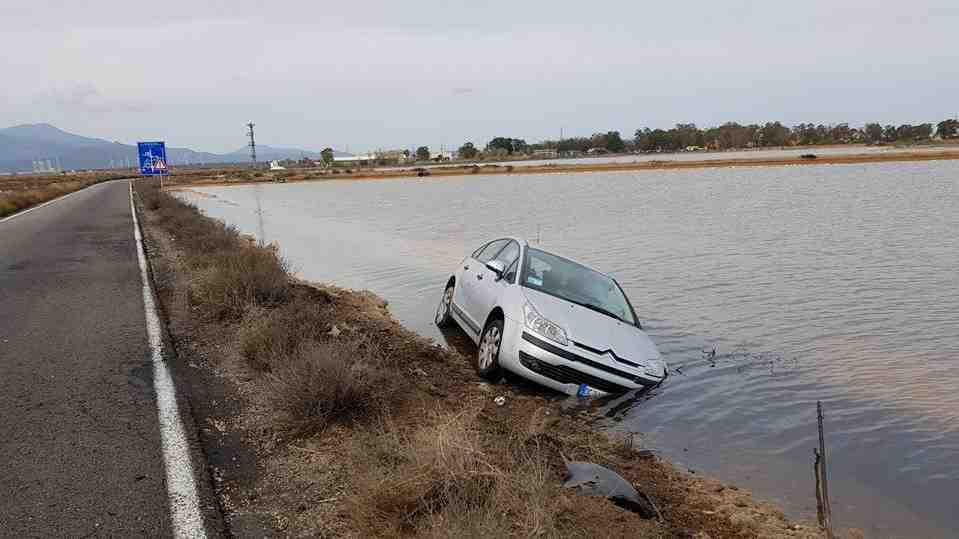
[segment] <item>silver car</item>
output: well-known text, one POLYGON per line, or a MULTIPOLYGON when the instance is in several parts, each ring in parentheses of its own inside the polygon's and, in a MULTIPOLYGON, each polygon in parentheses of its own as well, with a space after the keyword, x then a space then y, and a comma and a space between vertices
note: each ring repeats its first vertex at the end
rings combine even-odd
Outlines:
POLYGON ((505 369, 542 385, 570 394, 597 394, 618 393, 661 384, 667 375, 666 366, 654 344, 643 330, 633 308, 622 289, 613 278, 574 261, 535 247, 518 238, 502 238, 486 243, 464 259, 449 278, 435 315, 436 324, 442 327, 457 323, 478 345, 476 368, 481 377, 493 381, 500 380, 505 369))

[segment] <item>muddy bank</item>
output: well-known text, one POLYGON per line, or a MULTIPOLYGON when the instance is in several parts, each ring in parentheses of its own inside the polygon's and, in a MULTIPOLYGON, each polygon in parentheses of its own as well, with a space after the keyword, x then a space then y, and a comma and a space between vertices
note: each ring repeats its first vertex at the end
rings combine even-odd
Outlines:
POLYGON ((661 160, 626 163, 568 163, 525 165, 520 160, 512 164, 451 165, 426 169, 414 167, 395 169, 356 170, 350 169, 318 170, 308 169, 277 172, 259 172, 230 170, 193 172, 175 176, 167 184, 171 186, 204 185, 238 185, 258 183, 318 181, 343 179, 358 180, 381 180, 399 178, 420 177, 425 179, 478 174, 484 175, 608 172, 632 172, 731 167, 758 167, 798 165, 857 164, 954 160, 959 159, 959 151, 944 147, 942 151, 923 151, 876 154, 819 155, 809 154, 805 157, 757 159, 741 158, 679 161, 669 160, 668 155, 661 160))
POLYGON ((210 221, 171 197, 151 191, 140 183, 149 252, 163 309, 194 396, 194 409, 225 518, 233 535, 319 536, 323 537, 511 535, 649 537, 819 537, 816 527, 791 523, 774 507, 758 502, 741 489, 679 470, 642 448, 593 431, 586 425, 587 411, 565 412, 540 391, 520 384, 485 384, 474 374, 466 347, 446 350, 405 329, 390 316, 384 301, 370 293, 292 281, 273 251, 244 240, 235 231, 210 221), (561 487, 565 459, 595 462, 616 471, 655 502, 663 519, 644 519, 603 499, 583 497, 561 487), (504 396, 502 407, 493 400, 504 396))

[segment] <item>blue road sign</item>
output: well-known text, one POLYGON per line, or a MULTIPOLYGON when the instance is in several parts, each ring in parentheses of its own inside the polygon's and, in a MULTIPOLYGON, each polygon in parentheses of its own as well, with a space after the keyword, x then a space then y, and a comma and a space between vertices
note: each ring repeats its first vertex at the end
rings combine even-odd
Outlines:
POLYGON ((161 176, 169 174, 167 159, 165 149, 165 143, 161 141, 159 142, 138 142, 138 152, 140 175, 145 176, 161 176))

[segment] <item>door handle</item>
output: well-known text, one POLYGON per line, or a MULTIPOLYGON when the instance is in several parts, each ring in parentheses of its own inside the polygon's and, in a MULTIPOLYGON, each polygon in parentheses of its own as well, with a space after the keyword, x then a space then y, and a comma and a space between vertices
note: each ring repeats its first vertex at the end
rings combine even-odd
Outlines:
POLYGON ((483 280, 483 275, 481 274, 477 274, 477 276, 476 276, 478 280, 483 280))
POLYGON ((466 265, 462 268, 465 270, 469 270, 469 265, 466 265))

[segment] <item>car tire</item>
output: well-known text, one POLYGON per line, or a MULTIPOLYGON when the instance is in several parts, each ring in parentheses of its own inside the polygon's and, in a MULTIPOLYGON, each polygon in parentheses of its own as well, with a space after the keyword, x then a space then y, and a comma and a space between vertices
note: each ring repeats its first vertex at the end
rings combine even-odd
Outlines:
POLYGON ((443 295, 437 308, 434 319, 434 323, 439 327, 448 327, 453 324, 453 320, 451 314, 453 293, 455 285, 450 282, 444 290, 443 295))
POLYGON ((492 319, 487 324, 482 334, 479 347, 477 352, 476 367, 479 376, 491 382, 498 382, 503 376, 503 372, 499 362, 499 357, 502 341, 504 324, 501 319, 492 319))

